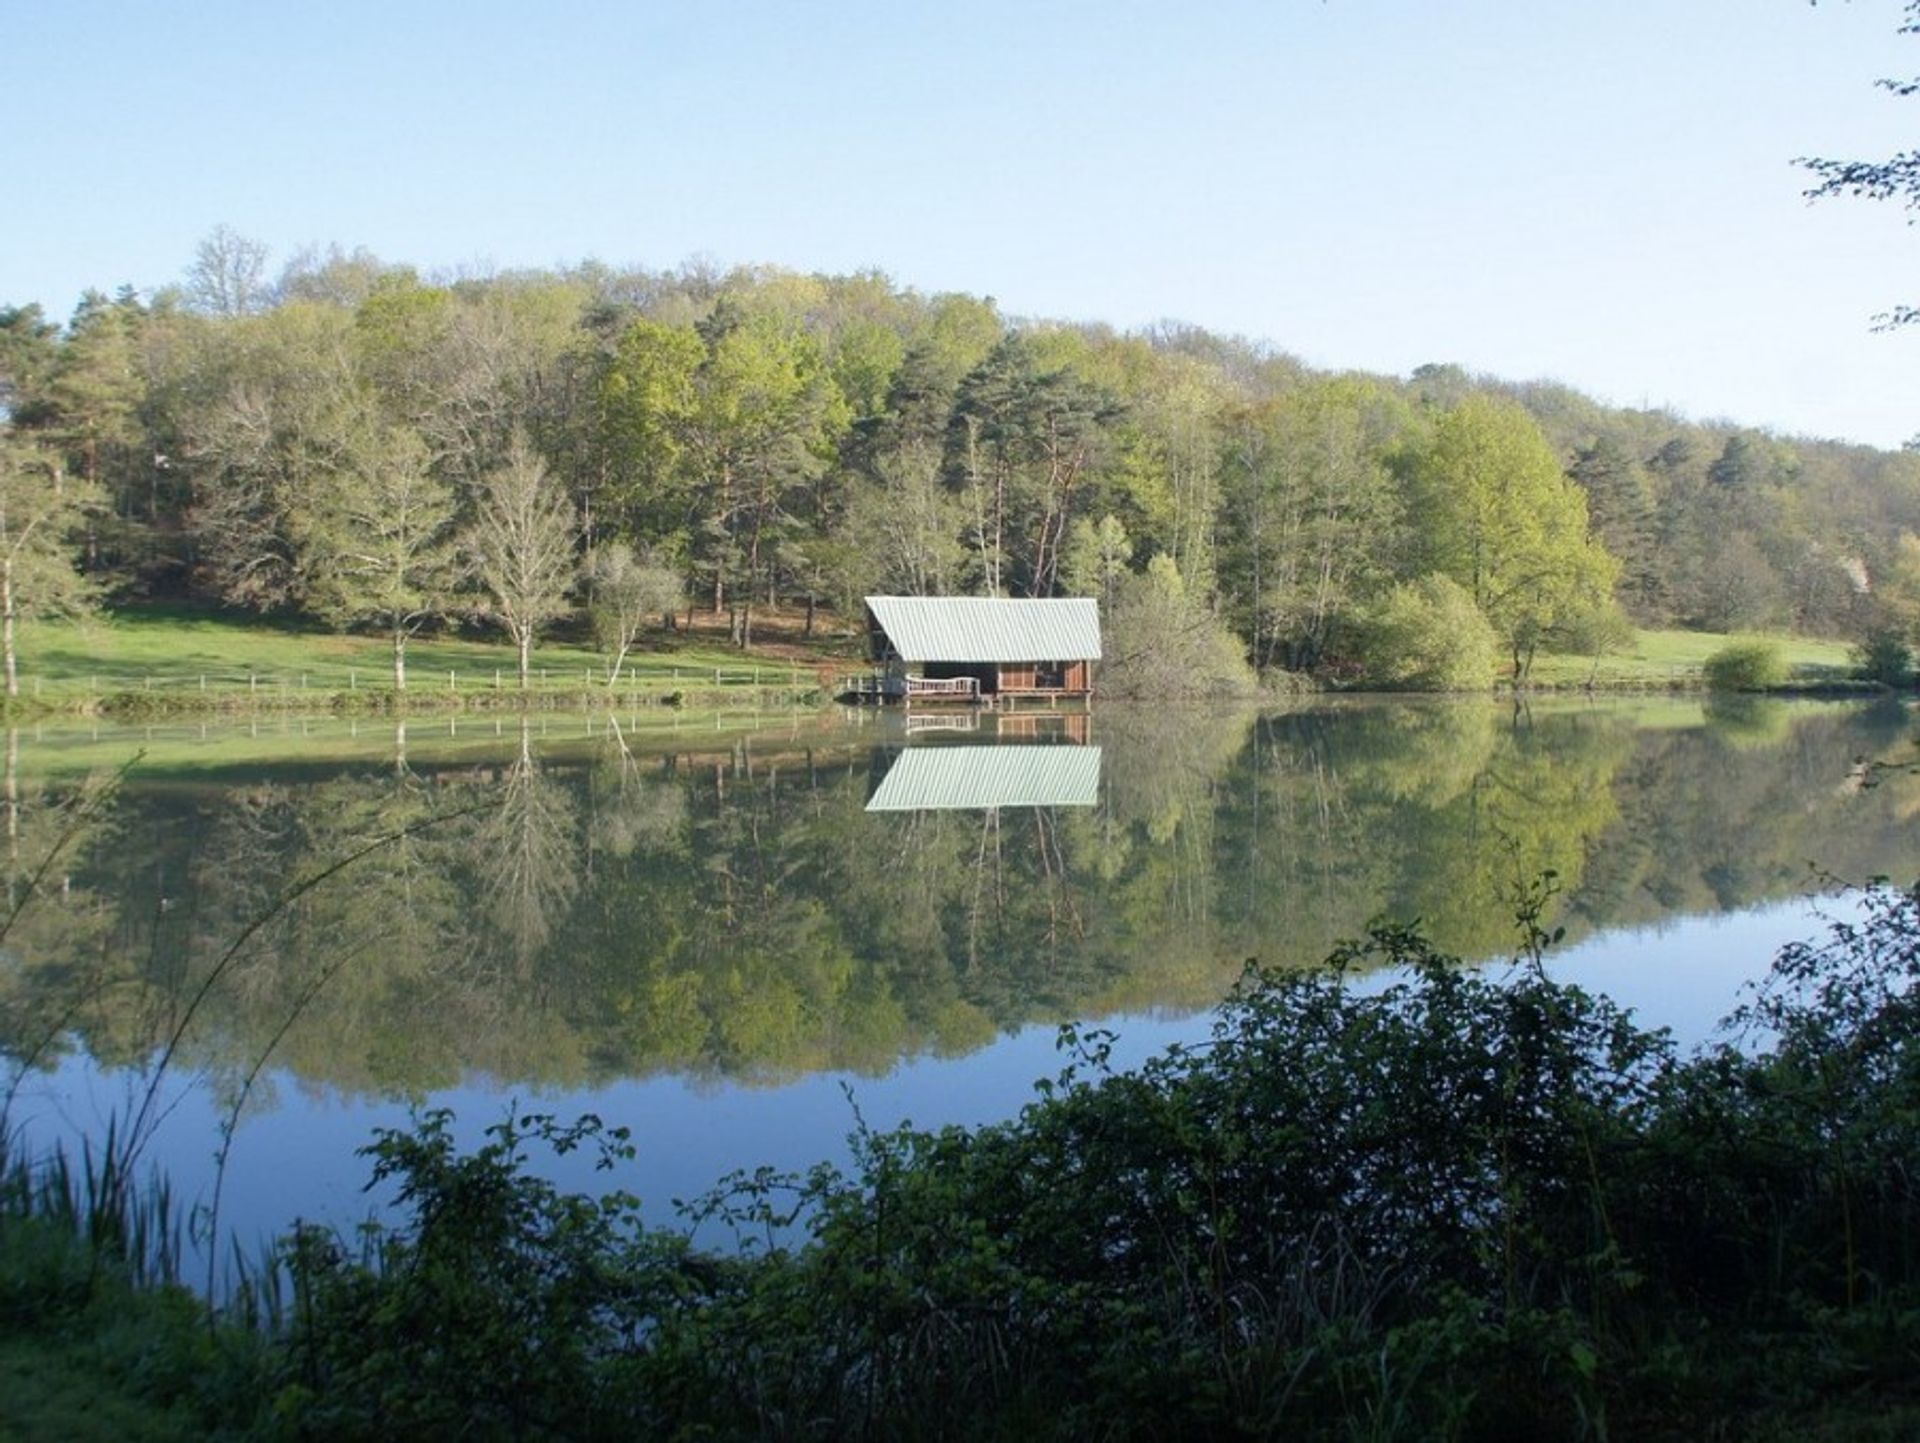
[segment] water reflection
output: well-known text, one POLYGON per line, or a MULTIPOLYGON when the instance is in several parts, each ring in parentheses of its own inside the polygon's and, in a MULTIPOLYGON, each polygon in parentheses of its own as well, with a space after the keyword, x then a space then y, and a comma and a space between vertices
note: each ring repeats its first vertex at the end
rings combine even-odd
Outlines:
POLYGON ((267 1060, 299 1084, 370 1096, 421 1095, 474 1076, 574 1089, 660 1074, 766 1082, 826 1070, 882 1074, 908 1056, 960 1056, 1029 1021, 1208 1006, 1249 958, 1306 964, 1380 914, 1421 921, 1445 947, 1478 957, 1505 952, 1515 890, 1549 869, 1561 879, 1557 918, 1575 936, 1790 897, 1810 884, 1813 863, 1844 876, 1916 872, 1920 778, 1861 788, 1854 761, 1911 747, 1901 708, 1767 705, 1755 713, 1669 701, 1655 706, 1516 710, 1492 704, 1373 705, 1260 714, 1114 708, 949 737, 907 734, 898 722, 746 729, 710 722, 664 738, 599 718, 335 727, 246 749, 169 750, 165 736, 108 809, 77 816, 79 740, 9 738, 5 787, 8 893, 21 907, 0 968, 0 1047, 38 1064, 77 1048, 107 1067, 138 1064, 187 1019, 185 1057, 230 1090, 267 1060))
POLYGON ((1014 808, 1093 807, 1098 801, 1102 753, 1096 746, 993 745, 924 745, 907 748, 896 756, 865 807, 866 812, 989 810, 1014 808))

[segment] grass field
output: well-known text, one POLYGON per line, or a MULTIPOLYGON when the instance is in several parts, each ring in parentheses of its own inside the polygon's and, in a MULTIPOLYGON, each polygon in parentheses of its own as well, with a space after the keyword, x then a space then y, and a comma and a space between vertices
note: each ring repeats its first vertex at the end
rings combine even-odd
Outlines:
MULTIPOLYGON (((1650 688, 1691 688, 1701 684, 1703 663, 1715 652, 1737 638, 1728 634, 1666 630, 1636 630, 1630 648, 1595 659, 1587 656, 1541 655, 1534 663, 1531 684, 1546 687, 1650 688)), ((1790 685, 1815 689, 1846 684, 1851 679, 1850 644, 1783 634, 1764 636, 1778 646, 1790 669, 1790 685)))
MULTIPOLYGON (((115 614, 77 625, 44 625, 26 629, 20 645, 21 700, 56 709, 84 709, 108 697, 155 708, 313 702, 317 705, 365 692, 369 700, 390 696, 393 688, 391 646, 385 637, 335 634, 237 622, 200 613, 155 610, 115 614)), ((743 653, 708 629, 686 634, 655 633, 623 665, 617 689, 620 695, 758 688, 814 688, 829 672, 849 670, 853 663, 834 657, 831 640, 799 646, 779 624, 767 628, 768 644, 743 653)), ((477 704, 518 690, 516 652, 498 641, 436 637, 408 645, 408 697, 430 705, 452 696, 477 704)), ((607 690, 608 656, 586 645, 553 643, 534 649, 532 690, 578 698, 607 690)))

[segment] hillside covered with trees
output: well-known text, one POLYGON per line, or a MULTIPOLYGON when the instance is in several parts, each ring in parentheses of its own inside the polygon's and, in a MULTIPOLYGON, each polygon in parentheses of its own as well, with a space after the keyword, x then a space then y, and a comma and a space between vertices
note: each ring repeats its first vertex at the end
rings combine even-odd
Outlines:
POLYGON ((438 282, 360 252, 301 256, 270 283, 263 248, 221 229, 204 242, 183 286, 87 296, 64 327, 33 306, 0 308, 0 503, 7 623, 103 597, 116 605, 180 600, 391 635, 400 685, 407 637, 477 621, 527 648, 543 626, 590 603, 618 646, 670 611, 713 608, 742 647, 772 604, 854 615, 862 593, 1096 594, 1141 634, 1188 637, 1211 625, 1259 671, 1383 685, 1471 686, 1526 672, 1536 651, 1600 651, 1630 623, 1718 630, 1785 628, 1848 639, 1920 626, 1920 455, 1688 421, 1663 411, 1611 409, 1556 384, 1510 385, 1439 364, 1402 378, 1320 373, 1267 347, 1170 323, 1142 332, 1004 317, 989 298, 915 293, 878 274, 575 269, 438 282))

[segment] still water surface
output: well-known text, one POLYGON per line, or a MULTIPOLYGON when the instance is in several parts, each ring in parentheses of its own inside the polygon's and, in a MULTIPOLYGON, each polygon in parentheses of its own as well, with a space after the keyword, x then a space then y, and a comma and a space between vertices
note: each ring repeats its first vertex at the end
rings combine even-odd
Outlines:
MULTIPOLYGON (((971 1122, 1011 1116, 1056 1069, 1055 1023, 1097 1017, 1121 1033, 1121 1061, 1197 1035, 1247 960, 1307 966, 1376 916, 1419 920, 1445 949, 1497 965, 1512 943, 1512 898, 1526 879, 1554 871, 1567 939, 1553 966, 1690 1038, 1704 1037, 1779 943, 1819 931, 1808 899, 1820 879, 1920 873, 1920 779, 1902 773, 1863 787, 1859 760, 1912 755, 1912 718, 1900 706, 1669 701, 1596 705, 1402 702, 1255 713, 1124 709, 910 732, 899 716, 722 717, 642 724, 550 717, 375 724, 334 720, 117 732, 91 728, 12 736, 6 862, 17 899, 66 825, 60 805, 90 772, 142 757, 44 875, 0 953, 0 1042, 19 1081, 10 1119, 41 1139, 94 1132, 141 1109, 158 1060, 176 1039, 144 1152, 188 1199, 209 1200, 222 1135, 230 1136, 221 1225, 250 1240, 302 1216, 347 1225, 368 1208, 357 1146, 422 1106, 453 1106, 468 1137, 517 1105, 629 1125, 641 1152, 626 1185, 662 1220, 732 1169, 840 1158, 856 1105, 869 1124, 971 1122), (289 900, 289 886, 365 854, 289 900)), ((597 1186, 585 1162, 556 1176, 597 1186)))

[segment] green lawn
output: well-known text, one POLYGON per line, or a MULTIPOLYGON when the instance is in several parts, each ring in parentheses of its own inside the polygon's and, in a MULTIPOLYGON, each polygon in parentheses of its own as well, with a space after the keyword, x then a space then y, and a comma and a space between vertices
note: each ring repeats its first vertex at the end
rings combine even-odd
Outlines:
MULTIPOLYGON (((198 614, 148 611, 112 615, 77 625, 43 625, 25 629, 19 656, 22 697, 59 705, 123 693, 154 692, 180 701, 196 694, 292 699, 294 693, 385 692, 392 688, 391 646, 384 637, 331 634, 242 623, 198 614)), ((622 670, 620 691, 811 685, 815 678, 809 666, 657 634, 649 639, 650 649, 629 656, 622 670)), ((516 652, 498 641, 435 638, 415 641, 407 649, 409 691, 429 695, 516 690, 516 652)), ((532 660, 534 688, 575 694, 606 685, 607 656, 584 645, 554 644, 536 647, 532 660)))
MULTIPOLYGON (((1598 658, 1568 655, 1542 655, 1535 660, 1531 681, 1538 686, 1584 686, 1590 681, 1598 687, 1688 687, 1700 685, 1702 666, 1709 656, 1736 638, 1728 634, 1666 630, 1637 630, 1629 649, 1598 658)), ((1812 686, 1844 682, 1851 677, 1850 643, 1801 637, 1782 633, 1764 637, 1778 645, 1788 664, 1793 683, 1812 686)))

